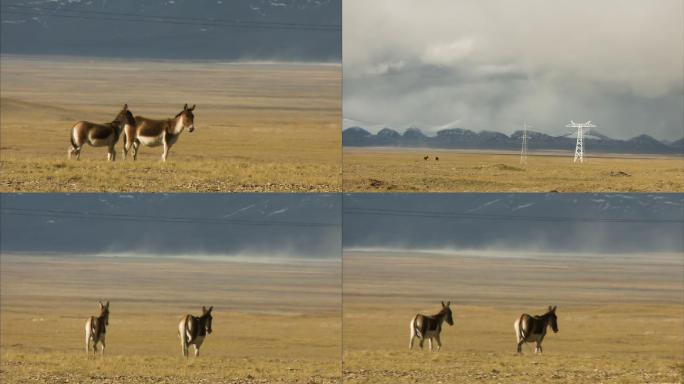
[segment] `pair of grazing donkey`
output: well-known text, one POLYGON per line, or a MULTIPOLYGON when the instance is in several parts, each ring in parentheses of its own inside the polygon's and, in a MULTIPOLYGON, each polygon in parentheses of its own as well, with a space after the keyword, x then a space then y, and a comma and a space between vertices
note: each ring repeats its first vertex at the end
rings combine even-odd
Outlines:
POLYGON ((115 161, 116 155, 114 147, 123 133, 124 137, 123 157, 125 159, 129 150, 133 149, 133 159, 136 159, 140 144, 151 147, 163 145, 162 161, 166 161, 169 149, 178 139, 181 133, 186 129, 191 133, 194 129, 194 113, 195 105, 189 108, 186 103, 183 109, 173 118, 157 120, 133 115, 126 104, 112 122, 101 124, 84 121, 77 122, 71 129, 71 145, 68 151, 68 157, 75 155, 76 159, 80 159, 82 147, 87 144, 94 147, 108 147, 107 160, 115 161))
MULTIPOLYGON (((517 348, 517 352, 521 353, 522 344, 529 342, 536 342, 535 353, 542 353, 542 349, 541 344, 546 334, 549 325, 555 333, 558 332, 557 317, 555 313, 556 307, 549 306, 547 311, 544 315, 534 316, 524 313, 514 322, 514 329, 516 334, 517 348)), ((446 321, 450 326, 454 324, 450 305, 450 301, 446 303, 442 302, 442 309, 437 314, 431 315, 418 314, 410 321, 410 335, 409 350, 412 349, 415 337, 420 340, 419 346, 422 350, 424 340, 428 339, 430 351, 434 351, 432 341, 434 340, 437 345, 437 351, 441 350, 441 345, 440 335, 443 321, 446 321)))
MULTIPOLYGON (((202 306, 202 315, 196 316, 188 314, 182 318, 178 326, 178 330, 181 341, 182 352, 184 357, 188 357, 188 350, 190 345, 194 345, 194 352, 195 356, 199 356, 199 350, 206 336, 212 333, 212 315, 213 305, 208 308, 202 306)), ((91 350, 96 356, 98 344, 101 344, 101 354, 104 355, 106 334, 106 329, 108 325, 109 315, 109 301, 103 304, 100 300, 99 304, 100 312, 99 316, 92 316, 86 321, 85 328, 85 345, 88 356, 91 350)))

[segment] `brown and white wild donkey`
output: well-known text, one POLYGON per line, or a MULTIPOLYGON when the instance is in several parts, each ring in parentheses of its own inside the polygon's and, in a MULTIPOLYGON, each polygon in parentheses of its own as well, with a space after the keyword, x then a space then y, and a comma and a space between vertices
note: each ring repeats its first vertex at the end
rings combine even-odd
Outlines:
POLYGON ((521 348, 523 343, 532 342, 536 342, 535 353, 542 353, 542 342, 546 334, 548 326, 551 326, 554 333, 558 332, 557 316, 555 312, 557 307, 555 306, 549 306, 546 314, 539 316, 534 316, 524 313, 514 322, 514 327, 516 335, 517 345, 517 352, 520 353, 522 352, 521 348))
POLYGON ((434 339, 437 344, 437 352, 441 349, 441 345, 440 335, 442 327, 442 324, 445 320, 451 327, 454 323, 453 322, 452 312, 450 308, 450 300, 447 303, 441 302, 442 308, 439 313, 432 315, 417 314, 410 322, 410 335, 409 350, 412 350, 414 339, 417 337, 420 341, 419 345, 422 350, 425 339, 428 339, 430 351, 433 351, 433 347, 432 340, 434 339))
POLYGON ((212 333, 212 315, 213 305, 208 308, 202 306, 202 315, 198 317, 193 316, 189 314, 183 317, 178 326, 179 334, 181 342, 183 356, 188 357, 188 349, 191 344, 194 346, 195 356, 199 356, 199 350, 206 336, 212 333))
POLYGON ((135 116, 135 124, 124 126, 124 140, 123 157, 126 158, 128 152, 132 147, 133 153, 133 159, 136 160, 140 144, 150 147, 163 146, 162 160, 166 161, 170 148, 178 139, 183 130, 187 128, 189 132, 194 132, 194 116, 193 112, 196 106, 194 104, 190 109, 186 103, 184 109, 173 118, 158 120, 151 119, 140 116, 135 116))
POLYGON ((108 152, 107 159, 114 162, 116 154, 114 147, 118 140, 125 126, 134 126, 135 122, 133 115, 128 109, 128 105, 126 103, 120 112, 112 122, 103 124, 92 123, 87 121, 80 121, 73 126, 71 130, 71 145, 68 151, 68 158, 70 159, 72 155, 76 155, 76 159, 79 160, 82 148, 85 144, 95 147, 108 146, 108 152))
POLYGON ((85 328, 85 341, 86 353, 90 355, 91 344, 94 357, 97 351, 97 344, 101 342, 101 352, 104 356, 105 345, 106 327, 108 326, 109 312, 109 300, 104 305, 101 301, 99 302, 100 314, 98 317, 92 316, 86 321, 85 328))

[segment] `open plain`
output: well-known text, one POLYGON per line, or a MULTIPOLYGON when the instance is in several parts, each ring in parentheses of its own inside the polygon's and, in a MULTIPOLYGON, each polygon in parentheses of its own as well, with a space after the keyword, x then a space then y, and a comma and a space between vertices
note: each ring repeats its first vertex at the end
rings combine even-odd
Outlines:
POLYGON ((530 154, 526 165, 520 164, 520 154, 511 152, 378 148, 344 148, 343 162, 344 172, 343 189, 349 192, 512 192, 684 192, 684 157, 668 156, 588 154, 583 164, 573 164, 573 154, 555 152, 530 154))
POLYGON ((0 382, 6 383, 56 383, 77 382, 100 383, 339 383, 341 370, 340 260, 282 261, 256 262, 190 258, 41 255, 2 255, 0 382), (199 358, 182 358, 177 328, 181 317, 188 313, 200 315, 202 305, 213 305, 213 331, 205 341, 199 358), (87 358, 84 344, 84 326, 86 318, 97 313, 97 300, 110 300, 110 324, 107 330, 107 347, 104 357, 87 358))
POLYGON ((346 383, 489 383, 681 383, 684 370, 684 262, 680 254, 604 255, 534 254, 453 253, 448 255, 427 252, 393 251, 344 251, 344 378, 346 383), (414 345, 414 351, 408 351, 409 322, 417 312, 432 314, 438 312, 442 300, 451 300, 455 326, 444 325, 442 332, 442 351, 431 353, 414 345), (543 343, 544 353, 536 356, 532 345, 523 345, 523 355, 517 355, 513 323, 523 312, 541 316, 549 305, 557 305, 559 333, 554 334, 550 329, 543 343))
POLYGON ((0 122, 0 191, 7 192, 114 192, 121 191, 160 192, 217 192, 240 191, 325 192, 341 190, 341 117, 341 66, 334 64, 185 62, 14 56, 2 55, 2 68, 0 110, 2 118, 0 122), (195 105, 195 132, 183 132, 171 150, 166 164, 161 162, 162 147, 142 147, 137 162, 122 159, 123 139, 117 145, 117 162, 106 163, 106 147, 84 147, 81 161, 66 160, 71 127, 80 120, 104 123, 112 121, 125 102, 134 114, 156 119, 173 118, 186 104, 195 105))

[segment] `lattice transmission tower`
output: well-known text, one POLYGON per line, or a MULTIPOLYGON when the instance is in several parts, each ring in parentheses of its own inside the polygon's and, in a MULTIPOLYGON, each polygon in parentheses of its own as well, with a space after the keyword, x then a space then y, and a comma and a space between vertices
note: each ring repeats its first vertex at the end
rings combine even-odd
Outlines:
POLYGON ((575 123, 572 119, 570 124, 566 125, 567 128, 577 128, 577 137, 575 153, 573 163, 575 163, 579 160, 583 164, 584 150, 584 135, 590 130, 588 129, 597 127, 589 121, 582 123, 575 123))
POLYGON ((520 163, 524 165, 525 164, 527 164, 528 144, 528 134, 527 129, 531 127, 531 125, 529 125, 525 122, 523 125, 522 143, 521 152, 520 163))

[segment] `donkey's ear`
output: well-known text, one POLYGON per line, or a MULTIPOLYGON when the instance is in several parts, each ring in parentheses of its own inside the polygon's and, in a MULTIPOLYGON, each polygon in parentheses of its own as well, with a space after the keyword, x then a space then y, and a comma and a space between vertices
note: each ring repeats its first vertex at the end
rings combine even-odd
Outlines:
POLYGON ((442 307, 446 307, 445 303, 442 301, 441 302, 442 307))
POLYGON ((190 108, 189 107, 189 111, 194 111, 194 110, 196 106, 196 104, 192 104, 194 105, 190 108))
POLYGON ((553 306, 552 311, 555 311, 557 308, 557 306, 553 306))
POLYGON ((188 105, 187 102, 184 106, 183 110, 188 110, 188 105))
POLYGON ((207 310, 205 306, 202 306, 202 310, 203 314, 207 312, 207 310))
POLYGON ((128 105, 126 104, 128 103, 124 104, 123 109, 124 110, 128 110, 128 105))
POLYGON ((108 300, 105 305, 105 307, 109 308, 109 306, 110 302, 108 300))
POLYGON ((448 301, 446 305, 446 307, 449 307, 450 305, 450 301, 448 301))
POLYGON ((550 310, 550 312, 554 310, 551 305, 550 307, 549 305, 548 310, 549 312, 550 310))
POLYGON ((103 309, 104 305, 101 301, 98 301, 98 303, 101 309, 102 307, 103 309))
POLYGON ((208 310, 207 309, 207 313, 211 313, 212 309, 213 311, 213 306, 210 306, 208 310))

